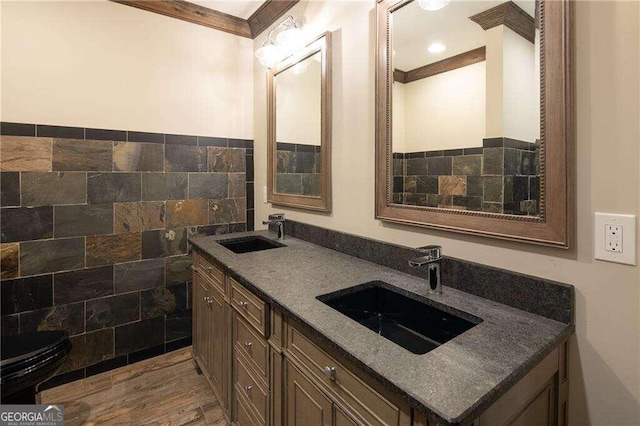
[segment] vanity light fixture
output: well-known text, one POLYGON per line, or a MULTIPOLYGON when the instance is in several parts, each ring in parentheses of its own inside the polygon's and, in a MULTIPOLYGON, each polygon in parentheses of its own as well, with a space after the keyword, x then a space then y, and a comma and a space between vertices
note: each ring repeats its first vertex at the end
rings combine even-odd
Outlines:
POLYGON ((418 0, 418 5, 423 9, 429 11, 435 11, 439 10, 443 8, 449 4, 451 0, 418 0))
POLYGON ((440 53, 446 50, 446 46, 444 44, 437 42, 435 42, 428 46, 427 50, 431 53, 440 53))
POLYGON ((291 15, 288 15, 269 32, 263 46, 256 50, 255 54, 263 66, 267 68, 271 68, 291 54, 305 46, 305 41, 302 30, 303 24, 291 15))

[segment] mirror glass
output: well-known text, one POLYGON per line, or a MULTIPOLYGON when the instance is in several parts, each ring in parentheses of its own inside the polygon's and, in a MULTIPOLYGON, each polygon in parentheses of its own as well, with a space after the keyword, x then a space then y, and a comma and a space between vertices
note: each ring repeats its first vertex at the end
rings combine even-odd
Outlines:
POLYGON ((391 105, 392 135, 392 204, 398 204, 514 215, 539 216, 540 196, 540 137, 541 133, 540 34, 535 1, 475 1, 417 0, 405 3, 390 14, 391 36, 389 55, 394 73, 391 105))
POLYGON ((321 52, 318 52, 274 75, 275 105, 276 169, 274 187, 276 193, 320 197, 322 190, 321 167, 322 156, 321 105, 322 83, 321 52))

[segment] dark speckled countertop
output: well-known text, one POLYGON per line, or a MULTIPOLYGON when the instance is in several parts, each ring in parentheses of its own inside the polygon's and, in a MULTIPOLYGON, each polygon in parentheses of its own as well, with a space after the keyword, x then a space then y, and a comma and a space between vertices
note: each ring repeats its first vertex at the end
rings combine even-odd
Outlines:
POLYGON ((434 414, 452 425, 478 416, 573 332, 573 326, 513 308, 448 287, 439 295, 428 294, 424 280, 389 268, 318 246, 302 240, 286 237, 286 247, 236 255, 215 241, 253 235, 275 238, 268 230, 235 234, 192 238, 192 244, 227 268, 230 273, 269 302, 295 317, 388 388, 398 393, 417 409, 434 414), (422 355, 416 355, 382 337, 317 300, 317 296, 376 280, 384 281, 404 290, 481 318, 482 322, 468 331, 432 351, 422 355))

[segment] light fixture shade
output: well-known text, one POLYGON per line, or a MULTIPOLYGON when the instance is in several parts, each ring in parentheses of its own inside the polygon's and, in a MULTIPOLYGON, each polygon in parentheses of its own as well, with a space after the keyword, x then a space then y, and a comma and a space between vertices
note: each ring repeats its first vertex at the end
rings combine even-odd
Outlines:
POLYGON ((440 53, 446 50, 446 46, 443 44, 439 42, 435 42, 435 43, 430 44, 427 49, 429 52, 434 53, 440 53))
POLYGON ((277 34, 276 39, 277 44, 288 51, 291 52, 298 50, 304 47, 306 43, 305 42, 302 29, 297 26, 293 25, 288 28, 284 30, 277 34))
POLYGON ((436 11, 443 8, 449 4, 451 0, 417 0, 420 7, 425 10, 430 11, 436 11))
POLYGON ((261 64, 267 68, 271 68, 280 62, 286 55, 281 48, 270 42, 264 44, 261 48, 257 49, 255 53, 261 64))

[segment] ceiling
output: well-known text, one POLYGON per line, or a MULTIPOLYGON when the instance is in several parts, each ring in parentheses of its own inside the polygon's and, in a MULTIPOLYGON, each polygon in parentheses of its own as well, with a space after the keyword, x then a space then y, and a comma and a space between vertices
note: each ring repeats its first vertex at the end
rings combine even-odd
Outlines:
MULTIPOLYGON (((395 53, 393 64, 394 68, 407 71, 486 45, 485 38, 485 31, 476 23, 470 20, 469 17, 501 4, 506 0, 476 0, 466 1, 454 0, 445 7, 437 11, 428 11, 421 9, 415 1, 392 13, 393 25, 393 49, 395 53), (434 54, 427 51, 427 47, 434 42, 441 42, 447 47, 444 52, 434 54)), ((534 17, 535 5, 535 0, 516 0, 515 3, 529 14, 534 17)))
POLYGON ((244 19, 248 19, 266 0, 255 1, 253 0, 188 0, 189 2, 197 4, 201 6, 244 19))

